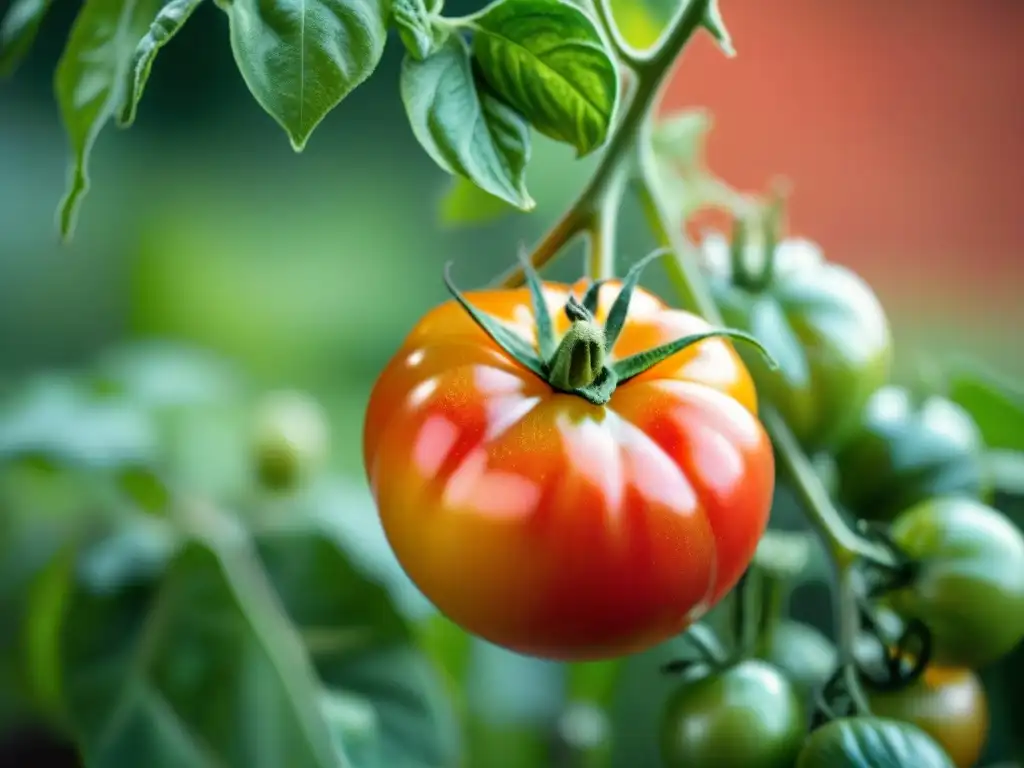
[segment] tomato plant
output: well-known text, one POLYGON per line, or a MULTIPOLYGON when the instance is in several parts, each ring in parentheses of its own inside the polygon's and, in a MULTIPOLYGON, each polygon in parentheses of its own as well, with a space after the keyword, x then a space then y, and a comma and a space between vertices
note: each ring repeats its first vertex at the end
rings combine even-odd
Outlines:
MULTIPOLYGON (((889 319, 870 285, 811 241, 785 232, 779 196, 739 191, 704 165, 709 111, 660 109, 667 77, 698 33, 736 54, 717 0, 498 0, 460 16, 442 0, 217 0, 237 71, 256 101, 300 152, 325 117, 376 74, 389 44, 402 55, 397 80, 409 138, 452 180, 441 205, 444 224, 463 228, 536 208, 536 166, 568 187, 558 148, 592 164, 571 201, 532 248, 486 242, 509 266, 489 287, 463 292, 443 273, 450 299, 429 307, 409 300, 419 271, 374 272, 381 245, 346 251, 343 297, 329 280, 303 279, 285 340, 336 320, 304 311, 313 290, 359 345, 302 344, 345 372, 309 393, 274 376, 229 375, 214 357, 170 346, 120 349, 77 371, 3 383, 0 401, 0 624, 15 631, 0 633, 0 729, 28 721, 69 739, 89 768, 124 764, 355 768, 651 767, 681 765, 928 768, 975 764, 1002 708, 972 670, 1006 670, 1024 632, 1024 535, 995 505, 1024 498, 1024 400, 1017 388, 960 372, 910 393, 896 378, 889 319), (659 250, 634 262, 618 230, 627 198, 636 201, 659 250), (584 269, 558 283, 539 274, 582 239, 584 269), (362 479, 346 478, 333 449, 354 445, 361 425, 362 479), (687 238, 706 212, 733 221, 732 236, 708 232, 697 248, 687 238), (672 293, 640 287, 644 267, 658 259, 672 293), (402 338, 388 336, 383 303, 405 310, 402 338), (872 674, 858 649, 863 642, 886 652, 872 674), (335 392, 360 369, 368 391, 335 392), (787 604, 782 584, 809 588, 787 604), (729 650, 717 639, 726 623, 734 628, 729 650)), ((72 157, 57 227, 70 240, 88 187, 91 149, 105 125, 131 126, 159 53, 201 12, 202 0, 83 0, 52 78, 72 157)), ((52 3, 16 0, 0 25, 0 72, 11 73, 30 48, 52 3)), ((265 302, 237 306, 228 325, 248 326, 265 302)), ((266 368, 269 321, 250 334, 266 368)), ((1011 757, 1016 737, 1005 729, 992 754, 1011 757)), ((264 283, 287 290, 292 262, 264 283)), ((175 208, 175 232, 191 228, 175 208)))

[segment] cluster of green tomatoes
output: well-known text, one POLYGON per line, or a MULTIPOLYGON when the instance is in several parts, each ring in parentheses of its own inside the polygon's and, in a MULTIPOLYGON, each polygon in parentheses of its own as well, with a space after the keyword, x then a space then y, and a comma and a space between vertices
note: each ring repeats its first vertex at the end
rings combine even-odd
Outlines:
POLYGON ((975 671, 1004 658, 1024 637, 1024 541, 1018 528, 990 505, 981 434, 968 411, 940 394, 917 392, 890 382, 891 341, 884 312, 868 285, 847 269, 824 261, 814 244, 792 238, 775 248, 772 263, 753 270, 740 242, 711 237, 703 246, 711 287, 728 323, 746 329, 764 343, 780 365, 772 370, 758 356, 747 356, 761 398, 777 410, 814 464, 832 503, 867 537, 882 542, 902 560, 900 572, 879 574, 869 563, 854 567, 861 628, 850 670, 838 669, 835 649, 814 628, 789 620, 767 623, 746 650, 688 668, 664 714, 662 748, 665 765, 825 768, 880 766, 974 766, 988 737, 989 715, 984 689, 975 671), (853 675, 860 695, 836 694, 853 675))

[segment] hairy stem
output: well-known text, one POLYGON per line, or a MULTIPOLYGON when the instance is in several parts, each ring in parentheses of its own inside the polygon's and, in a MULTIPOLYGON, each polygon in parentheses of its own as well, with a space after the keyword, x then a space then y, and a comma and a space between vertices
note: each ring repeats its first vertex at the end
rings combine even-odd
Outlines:
MULTIPOLYGON (((590 229, 604 207, 604 198, 614 191, 618 178, 637 143, 637 139, 648 120, 671 68, 686 44, 700 27, 711 0, 690 0, 675 16, 659 44, 649 53, 628 59, 627 65, 635 69, 635 84, 625 96, 620 110, 621 116, 611 135, 608 145, 590 181, 569 209, 540 241, 531 254, 530 261, 536 270, 543 268, 575 237, 590 229)), ((519 287, 524 283, 525 277, 522 267, 518 266, 499 279, 503 287, 519 287)), ((599 19, 603 23, 612 24, 610 15, 599 19)))
POLYGON ((589 239, 586 268, 588 277, 594 280, 602 280, 614 277, 615 271, 618 221, 619 213, 625 192, 627 180, 626 168, 622 165, 613 177, 607 189, 607 194, 603 195, 600 208, 594 216, 588 229, 589 239))

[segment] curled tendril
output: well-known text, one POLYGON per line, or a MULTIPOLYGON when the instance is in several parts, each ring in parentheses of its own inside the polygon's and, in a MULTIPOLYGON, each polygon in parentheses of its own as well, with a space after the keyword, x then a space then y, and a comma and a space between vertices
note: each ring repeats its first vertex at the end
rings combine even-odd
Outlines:
POLYGON ((896 691, 907 687, 917 681, 924 672, 931 659, 932 647, 932 635, 927 626, 918 619, 912 619, 904 625, 898 638, 894 640, 888 637, 875 618, 869 605, 862 601, 860 606, 862 629, 878 643, 883 661, 881 672, 873 672, 863 665, 859 665, 858 671, 861 677, 873 689, 879 691, 896 691))

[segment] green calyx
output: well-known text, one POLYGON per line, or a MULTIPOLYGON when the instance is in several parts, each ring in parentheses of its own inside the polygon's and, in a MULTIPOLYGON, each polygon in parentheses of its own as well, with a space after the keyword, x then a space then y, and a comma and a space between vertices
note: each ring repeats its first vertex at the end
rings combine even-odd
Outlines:
POLYGON ((571 295, 563 309, 572 324, 561 339, 556 339, 552 317, 544 297, 541 279, 526 257, 521 255, 535 321, 537 342, 535 346, 499 319, 475 309, 454 285, 450 276, 451 262, 445 267, 444 278, 447 289, 483 331, 511 357, 558 391, 576 395, 595 405, 602 405, 608 402, 617 386, 635 377, 689 346, 713 337, 727 337, 751 343, 764 355, 770 368, 778 366, 759 340, 744 332, 733 329, 718 329, 687 336, 626 358, 612 361, 609 355, 624 328, 631 300, 645 266, 668 252, 661 248, 637 262, 623 278, 621 290, 613 303, 603 327, 595 319, 602 280, 593 282, 580 301, 571 295))

